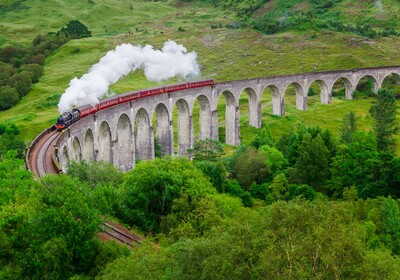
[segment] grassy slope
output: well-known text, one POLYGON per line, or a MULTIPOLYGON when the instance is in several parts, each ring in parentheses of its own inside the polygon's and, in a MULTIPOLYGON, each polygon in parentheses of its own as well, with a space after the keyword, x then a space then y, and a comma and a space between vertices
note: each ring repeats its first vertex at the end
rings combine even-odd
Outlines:
MULTIPOLYGON (((44 128, 54 123, 57 116, 56 104, 60 95, 68 86, 69 81, 75 76, 80 77, 109 50, 121 43, 145 44, 149 43, 159 47, 168 39, 173 39, 187 47, 189 51, 196 50, 202 69, 202 77, 212 77, 219 81, 258 77, 263 76, 325 70, 400 64, 399 38, 385 38, 374 40, 368 40, 354 35, 320 31, 315 39, 311 35, 315 32, 291 32, 268 36, 250 30, 210 29, 211 24, 230 22, 234 17, 229 11, 190 4, 177 4, 173 1, 159 2, 136 1, 131 11, 129 1, 104 1, 96 0, 94 5, 84 1, 61 1, 49 0, 46 9, 42 8, 41 1, 32 0, 23 4, 31 7, 2 15, 0 42, 13 41, 24 43, 30 42, 36 34, 57 30, 71 19, 78 19, 85 23, 93 33, 94 37, 81 40, 74 40, 65 45, 48 59, 42 79, 18 105, 8 111, 0 112, 0 121, 13 121, 22 128, 24 137, 27 141, 31 140, 44 128), (186 32, 177 32, 178 27, 183 27, 186 32), (76 47, 80 49, 79 53, 71 54, 76 47)), ((300 121, 337 130, 337 124, 345 113, 352 109, 360 112, 360 120, 367 120, 362 127, 370 123, 366 112, 372 100, 346 101, 335 99, 332 105, 328 106, 313 101, 307 113, 294 110, 294 102, 289 96, 286 110, 288 116, 281 118, 270 116, 271 106, 266 106, 263 110, 263 121, 270 124, 273 131, 279 134, 287 130, 300 121)), ((142 73, 138 72, 125 77, 110 89, 118 93, 155 85, 145 80, 142 73)), ((254 130, 243 125, 241 130, 244 142, 250 141, 254 130)), ((271 98, 266 96, 263 101, 267 102, 271 98)), ((248 119, 244 113, 243 124, 248 119)), ((220 120, 224 121, 222 111, 220 120)))

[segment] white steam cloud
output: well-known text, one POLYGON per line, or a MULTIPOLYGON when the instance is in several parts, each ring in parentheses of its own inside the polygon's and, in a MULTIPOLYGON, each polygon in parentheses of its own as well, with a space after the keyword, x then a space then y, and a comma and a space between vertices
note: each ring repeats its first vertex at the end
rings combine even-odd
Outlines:
POLYGON ((124 76, 140 68, 144 70, 145 75, 148 80, 155 81, 162 81, 177 76, 185 77, 191 75, 195 76, 199 75, 200 70, 196 60, 198 55, 194 52, 188 53, 185 47, 171 40, 165 42, 162 50, 155 50, 152 46, 148 45, 142 47, 129 44, 124 44, 117 46, 115 50, 110 51, 96 64, 92 66, 90 70, 79 79, 75 77, 70 82, 69 86, 61 97, 58 107, 60 113, 67 111, 73 106, 79 106, 89 104, 93 106, 99 102, 99 98, 108 93, 108 88, 124 76))

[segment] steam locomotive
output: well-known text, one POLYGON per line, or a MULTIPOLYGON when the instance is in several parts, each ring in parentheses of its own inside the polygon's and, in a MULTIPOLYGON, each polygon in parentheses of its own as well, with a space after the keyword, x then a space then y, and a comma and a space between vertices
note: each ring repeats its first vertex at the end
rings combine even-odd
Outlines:
POLYGON ((79 119, 94 113, 113 106, 128 102, 142 98, 165 93, 170 93, 176 91, 192 88, 196 88, 210 86, 214 86, 214 81, 215 80, 211 79, 179 84, 160 87, 138 91, 131 92, 123 94, 118 96, 105 99, 95 106, 85 105, 64 113, 58 118, 55 127, 58 130, 62 130, 68 127, 79 119))

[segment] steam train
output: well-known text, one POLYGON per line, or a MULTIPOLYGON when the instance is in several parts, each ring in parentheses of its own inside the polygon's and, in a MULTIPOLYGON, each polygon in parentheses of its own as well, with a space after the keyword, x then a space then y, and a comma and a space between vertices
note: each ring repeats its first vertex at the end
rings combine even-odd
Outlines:
POLYGON ((124 103, 143 98, 147 97, 186 89, 203 87, 208 86, 214 86, 214 79, 208 79, 204 80, 192 82, 173 85, 165 86, 122 94, 118 96, 105 99, 95 106, 85 105, 64 113, 60 115, 54 127, 58 130, 62 130, 70 126, 71 124, 84 117, 107 108, 124 103))

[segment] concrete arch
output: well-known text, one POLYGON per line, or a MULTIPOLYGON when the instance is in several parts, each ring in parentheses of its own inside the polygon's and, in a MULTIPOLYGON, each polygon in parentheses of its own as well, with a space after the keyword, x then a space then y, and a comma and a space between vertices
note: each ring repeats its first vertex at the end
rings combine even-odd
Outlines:
POLYGON ((383 76, 380 86, 380 88, 384 86, 383 85, 386 79, 390 77, 388 76, 393 76, 395 80, 397 85, 400 85, 400 72, 398 73, 394 72, 390 72, 388 73, 384 76, 383 76))
POLYGON ((91 129, 88 129, 85 134, 83 144, 82 155, 82 159, 88 162, 93 161, 95 160, 94 149, 94 138, 93 133, 91 129))
POLYGON ((226 144, 233 145, 240 145, 240 134, 239 111, 239 107, 237 101, 234 96, 232 92, 228 91, 224 91, 219 95, 221 96, 223 95, 226 101, 225 120, 225 140, 226 144))
POLYGON ((152 127, 150 121, 148 112, 144 108, 140 108, 136 114, 135 119, 135 131, 134 135, 135 135, 136 144, 135 148, 136 158, 143 160, 154 159, 154 144, 152 132, 152 127))
POLYGON ((199 117, 199 138, 202 139, 210 138, 212 137, 211 133, 212 121, 211 104, 208 98, 204 95, 201 95, 197 97, 197 101, 198 101, 200 106, 199 117))
POLYGON ((104 121, 103 121, 100 126, 98 136, 98 142, 99 146, 98 155, 97 159, 109 162, 112 162, 112 155, 111 148, 112 150, 111 141, 111 131, 108 122, 104 121))
POLYGON ((252 88, 251 87, 247 87, 240 93, 246 92, 246 93, 248 97, 248 107, 249 125, 253 126, 258 128, 261 127, 261 104, 258 99, 256 91, 252 88))
POLYGON ((356 81, 354 85, 354 89, 355 91, 358 85, 361 80, 361 79, 366 78, 371 78, 373 81, 373 92, 375 92, 376 93, 379 89, 381 85, 380 84, 375 76, 370 74, 365 74, 367 75, 360 76, 356 81))
MULTIPOLYGON (((292 86, 294 87, 296 95, 296 109, 304 111, 307 110, 308 106, 307 99, 307 94, 304 90, 303 86, 297 82, 291 82, 291 83, 287 85, 283 91, 283 95, 285 95, 286 92, 289 87, 292 86)), ((283 102, 285 101, 283 100, 282 100, 283 102)))
POLYGON ((70 160, 69 161, 69 156, 67 147, 65 146, 63 146, 62 151, 62 158, 61 165, 63 172, 66 172, 67 170, 68 165, 70 160))
POLYGON ((155 136, 159 145, 161 146, 161 152, 162 156, 169 155, 173 154, 173 138, 171 121, 170 116, 168 109, 164 103, 160 103, 156 106, 154 114, 153 119, 156 118, 156 125, 155 136))
POLYGON ((267 89, 268 89, 271 91, 272 95, 272 114, 275 115, 283 116, 284 114, 284 103, 283 94, 282 94, 277 86, 272 84, 264 87, 263 92, 267 89))
POLYGON ((72 143, 71 151, 70 160, 78 162, 82 160, 81 146, 78 138, 76 137, 74 137, 72 143))
POLYGON ((183 99, 179 99, 175 104, 178 110, 178 155, 183 156, 188 156, 187 150, 193 146, 193 126, 192 117, 190 114, 190 110, 187 101, 183 99))
POLYGON ((134 166, 134 159, 133 138, 133 134, 131 122, 129 118, 126 114, 122 114, 119 118, 117 124, 117 134, 116 132, 117 137, 115 157, 114 158, 114 162, 119 166, 122 171, 126 171, 130 169, 134 166))
POLYGON ((311 87, 314 83, 318 84, 318 85, 320 89, 320 100, 322 104, 331 104, 332 100, 331 91, 328 86, 326 82, 320 79, 316 80, 315 80, 310 83, 307 89, 305 89, 305 92, 308 96, 308 92, 311 87))
POLYGON ((343 80, 344 81, 345 89, 345 98, 348 99, 353 99, 353 94, 355 87, 349 79, 343 76, 339 76, 341 77, 336 78, 332 84, 332 88, 339 80, 343 80))
POLYGON ((392 75, 400 79, 400 70, 398 73, 393 71, 394 72, 389 72, 385 75, 383 76, 383 80, 389 76, 392 75))

